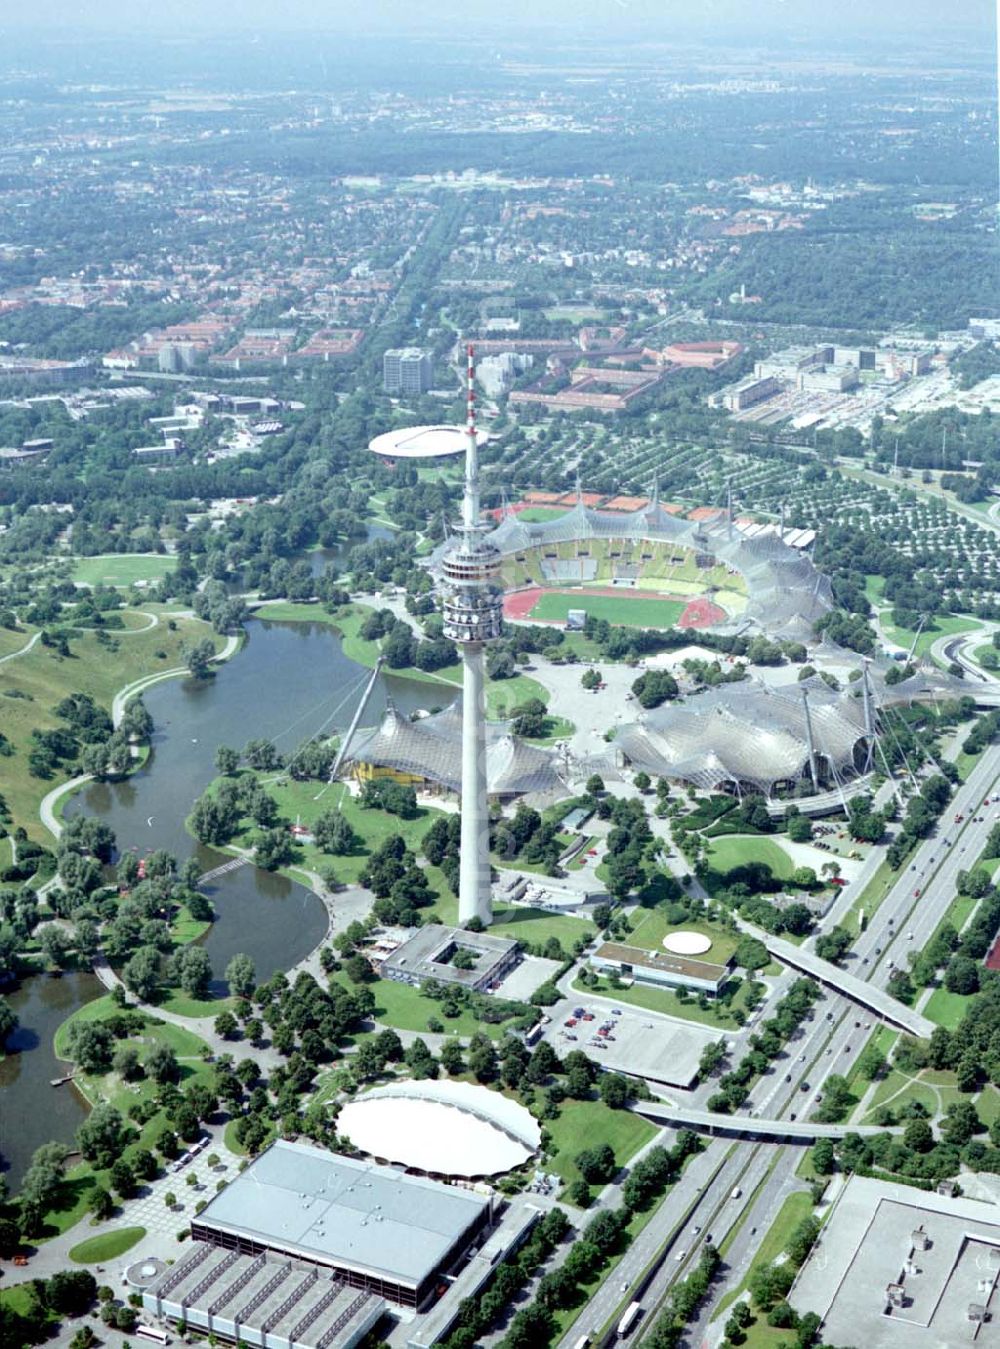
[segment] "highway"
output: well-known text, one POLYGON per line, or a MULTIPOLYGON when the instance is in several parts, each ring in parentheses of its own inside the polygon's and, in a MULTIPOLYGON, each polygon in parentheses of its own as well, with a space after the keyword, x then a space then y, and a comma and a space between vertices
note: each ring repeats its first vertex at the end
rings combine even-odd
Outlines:
MULTIPOLYGON (((585 1331, 595 1335, 638 1295, 645 1312, 629 1338, 636 1343, 649 1327, 672 1283, 690 1271, 708 1234, 720 1243, 744 1210, 727 1199, 737 1183, 746 1196, 757 1183, 763 1185, 746 1223, 759 1228, 794 1185, 794 1164, 800 1149, 782 1148, 778 1166, 767 1176, 777 1151, 773 1144, 743 1144, 717 1138, 695 1159, 612 1274, 606 1279, 559 1344, 569 1349, 585 1331), (650 1279, 642 1279, 657 1253, 663 1261, 650 1279), (697 1201, 692 1209, 692 1185, 697 1201)), ((1000 805, 1000 750, 991 746, 956 793, 931 837, 923 842, 857 940, 846 961, 858 978, 884 990, 892 963, 906 967, 906 953, 927 943, 955 894, 958 870, 966 869, 980 856, 1000 805)), ((799 1028, 784 1057, 754 1085, 743 1111, 767 1118, 806 1119, 821 1098, 823 1082, 832 1071, 847 1072, 878 1020, 828 988, 811 1021, 799 1028)), ((755 1245, 745 1228, 727 1253, 727 1282, 713 1294, 713 1302, 742 1279, 755 1245)), ((685 1097, 699 1103, 716 1088, 710 1083, 685 1097)), ((595 1343, 613 1343, 614 1332, 595 1343)))

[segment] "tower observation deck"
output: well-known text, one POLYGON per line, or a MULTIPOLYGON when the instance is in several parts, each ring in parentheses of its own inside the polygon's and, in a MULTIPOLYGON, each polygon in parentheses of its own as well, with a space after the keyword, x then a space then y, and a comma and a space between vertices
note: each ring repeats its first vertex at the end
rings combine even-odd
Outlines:
POLYGON ((474 347, 467 346, 467 431, 462 518, 443 554, 443 633, 460 647, 463 669, 463 694, 459 922, 463 924, 476 917, 486 926, 492 919, 486 765, 484 644, 501 636, 503 594, 499 582, 501 554, 486 538, 487 527, 481 523, 474 379, 474 347))

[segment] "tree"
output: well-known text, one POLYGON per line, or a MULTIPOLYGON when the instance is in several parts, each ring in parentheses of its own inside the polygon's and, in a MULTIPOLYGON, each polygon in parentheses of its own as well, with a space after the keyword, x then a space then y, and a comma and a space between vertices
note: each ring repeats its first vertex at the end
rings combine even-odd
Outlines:
POLYGON ((106 1072, 111 1064, 113 1048, 113 1038, 107 1026, 100 1022, 81 1022, 72 1022, 69 1028, 67 1037, 70 1054, 73 1060, 86 1074, 97 1074, 106 1072))
POLYGON ((470 1040, 467 1056, 468 1068, 479 1082, 483 1083, 495 1080, 497 1073, 497 1061, 495 1049, 491 1040, 487 1036, 477 1032, 470 1040))
POLYGON ((115 1205, 113 1197, 108 1189, 99 1185, 92 1192, 88 1209, 96 1220, 103 1221, 111 1217, 115 1209, 115 1205))
POLYGON ((581 684, 584 689, 591 691, 598 689, 602 680, 597 670, 591 667, 585 670, 581 676, 581 684))
POLYGON ((122 967, 121 976, 126 987, 142 1001, 148 1002, 153 1000, 159 983, 160 956, 156 949, 147 946, 139 948, 122 967))
POLYGON ((123 1044, 115 1053, 112 1067, 124 1081, 134 1081, 142 1079, 144 1072, 136 1047, 129 1044, 123 1044))
POLYGON ((630 1095, 629 1085, 624 1077, 613 1073, 604 1073, 601 1078, 599 1086, 599 1094, 601 1099, 605 1104, 614 1109, 621 1109, 625 1107, 630 1095))
POLYGON ((742 937, 738 943, 734 955, 735 963, 750 971, 763 968, 769 963, 770 957, 766 947, 760 940, 752 937, 742 937))
POLYGON ((95 1106, 90 1115, 78 1128, 76 1134, 77 1145, 85 1158, 102 1168, 109 1167, 121 1153, 127 1141, 128 1129, 120 1113, 112 1106, 106 1103, 100 1103, 95 1106))
POLYGON ((292 860, 294 853, 292 838, 284 828, 269 828, 258 833, 255 840, 254 859, 257 865, 263 869, 273 871, 292 860))
POLYGON ((145 1070, 151 1079, 161 1085, 169 1083, 176 1083, 180 1077, 180 1068, 175 1051, 169 1046, 165 1044, 155 1044, 149 1054, 145 1063, 145 1070))
POLYGON ((252 958, 244 953, 236 953, 227 964, 225 972, 225 978, 231 993, 238 997, 250 997, 256 985, 255 968, 252 958))
POLYGON ((226 745, 221 745, 216 749, 215 760, 215 767, 221 775, 234 776, 238 770, 240 762, 240 756, 238 751, 226 745))
POLYGON ((945 973, 945 985, 948 991, 954 993, 962 995, 969 995, 978 991, 980 984, 979 964, 967 956, 955 955, 948 963, 945 973))
POLYGON ((2 1050, 6 1042, 19 1025, 19 1018, 6 998, 0 995, 0 1050, 2 1050))
POLYGON ((799 814, 789 819, 787 825, 787 831, 790 841, 798 843, 808 843, 812 837, 812 825, 806 816, 799 814))
POLYGON ((137 1188, 135 1175, 131 1167, 124 1157, 119 1157, 113 1163, 110 1170, 110 1178, 112 1186, 122 1198, 131 1198, 135 1193, 137 1188))
POLYGON ((673 676, 665 670, 649 670, 633 682, 632 691, 643 708, 648 710, 657 707, 665 701, 676 697, 679 691, 677 683, 673 676))
POLYGON ((183 947, 176 952, 171 961, 172 974, 186 994, 195 999, 203 999, 207 996, 212 974, 211 962, 204 949, 196 945, 183 947))
POLYGON ((967 1101, 950 1103, 946 1110, 945 1117, 941 1125, 941 1134, 943 1142, 956 1147, 962 1147, 977 1133, 982 1132, 983 1126, 972 1103, 967 1101))
POLYGON ((592 1184, 606 1183, 612 1179, 617 1169, 617 1164, 612 1148, 605 1142, 577 1154, 574 1161, 585 1181, 592 1184))
POLYGON ((926 1120, 918 1118, 909 1120, 904 1128, 903 1141, 905 1146, 918 1153, 926 1153, 934 1146, 934 1137, 931 1127, 926 1120))
POLYGON ((183 647, 182 651, 189 673, 193 678, 201 680, 210 678, 214 673, 211 667, 215 652, 214 645, 210 639, 206 638, 194 643, 183 647))
POLYGON ((60 1270, 51 1276, 45 1283, 45 1300, 50 1309, 59 1314, 70 1316, 80 1316, 86 1313, 93 1305, 97 1295, 97 1281, 90 1272, 83 1270, 60 1270))
POLYGON ((326 852, 335 855, 345 855, 351 853, 358 844, 357 834, 347 819, 340 810, 331 810, 319 815, 313 826, 313 832, 316 844, 326 852))
POLYGON ((47 923, 38 931, 38 940, 44 954, 51 964, 58 967, 64 964, 72 943, 71 939, 66 931, 56 923, 47 923))
POLYGON ((835 1169, 835 1151, 832 1141, 827 1138, 820 1138, 814 1145, 812 1151, 812 1161, 814 1170, 821 1175, 831 1175, 835 1169))

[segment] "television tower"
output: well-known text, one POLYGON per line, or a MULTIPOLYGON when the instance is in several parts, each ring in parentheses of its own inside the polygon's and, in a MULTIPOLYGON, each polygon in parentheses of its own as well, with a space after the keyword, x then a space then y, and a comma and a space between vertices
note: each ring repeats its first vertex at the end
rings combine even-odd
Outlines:
POLYGON ((441 559, 444 579, 443 633, 460 647, 463 668, 463 687, 459 923, 464 925, 476 917, 486 926, 492 921, 486 764, 484 645, 502 635, 502 591, 498 581, 501 564, 500 552, 485 538, 487 527, 480 522, 480 499, 474 381, 475 376, 474 347, 467 346, 467 406, 465 474, 461 524, 456 527, 441 559))

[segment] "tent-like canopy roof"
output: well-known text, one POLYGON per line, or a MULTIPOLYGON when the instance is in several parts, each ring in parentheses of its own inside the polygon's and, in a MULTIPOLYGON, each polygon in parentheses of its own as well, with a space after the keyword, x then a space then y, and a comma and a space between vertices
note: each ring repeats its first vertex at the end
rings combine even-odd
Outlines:
MULTIPOLYGON (((359 731, 348 755, 348 761, 363 763, 421 777, 457 793, 461 783, 461 705, 457 702, 440 712, 412 722, 390 705, 378 727, 359 731)), ((487 723, 487 787, 490 794, 508 796, 534 794, 568 795, 568 790, 559 775, 555 758, 551 751, 534 745, 512 734, 509 722, 487 723)))

